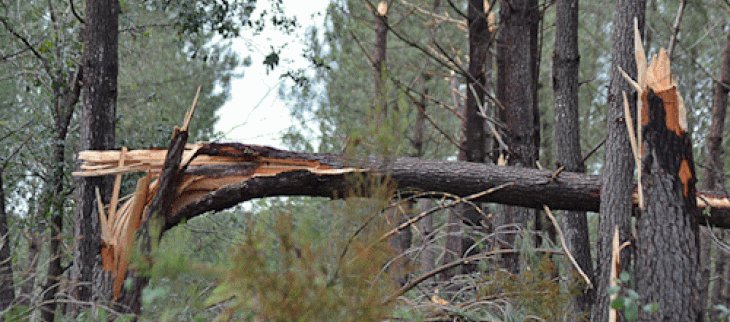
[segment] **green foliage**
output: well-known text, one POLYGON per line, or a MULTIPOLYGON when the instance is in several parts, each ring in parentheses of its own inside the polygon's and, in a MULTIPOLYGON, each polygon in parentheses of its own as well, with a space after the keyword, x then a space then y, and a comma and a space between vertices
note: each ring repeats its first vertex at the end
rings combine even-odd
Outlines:
POLYGON ((390 308, 380 303, 391 290, 390 281, 383 277, 382 267, 390 257, 387 245, 377 242, 371 243, 368 239, 355 241, 348 245, 346 240, 335 240, 328 237, 324 243, 312 243, 306 232, 297 229, 291 212, 281 210, 276 216, 273 227, 254 225, 246 229, 241 241, 232 248, 230 263, 224 267, 211 268, 221 279, 221 283, 206 301, 206 305, 226 305, 220 320, 226 320, 234 316, 251 318, 258 317, 273 321, 375 321, 383 318, 390 308), (342 257, 331 256, 333 247, 341 251, 342 257))
MULTIPOLYGON (((524 269, 521 273, 516 275, 500 270, 486 276, 481 284, 480 293, 483 298, 511 298, 510 302, 519 314, 536 316, 548 321, 562 321, 568 312, 567 308, 571 295, 555 281, 557 274, 557 269, 549 256, 545 254, 537 264, 524 269)), ((568 321, 577 317, 568 317, 568 321)))
MULTIPOLYGON (((285 140, 292 147, 314 145, 322 152, 336 152, 353 148, 375 152, 387 142, 390 151, 397 151, 396 155, 413 154, 413 148, 409 143, 413 138, 413 130, 418 111, 413 102, 422 99, 418 91, 428 90, 429 98, 424 98, 431 119, 446 133, 454 139, 459 134, 459 121, 452 104, 449 80, 442 76, 449 75, 451 69, 429 59, 427 53, 406 44, 394 36, 389 35, 387 65, 383 67, 383 86, 384 100, 387 111, 377 111, 375 104, 373 76, 369 56, 374 45, 373 16, 361 1, 333 1, 327 12, 327 22, 324 28, 311 29, 308 38, 309 48, 305 55, 311 62, 313 70, 306 73, 307 81, 296 81, 297 85, 281 92, 282 96, 292 102, 291 114, 302 123, 291 129, 285 140), (386 132, 389 138, 383 137, 386 132)), ((389 10, 389 21, 400 21, 396 30, 405 37, 426 46, 430 38, 430 17, 413 13, 410 7, 394 1, 389 10)), ((455 156, 456 148, 431 125, 427 123, 424 136, 425 155, 431 157, 455 156)), ((444 25, 435 29, 438 39, 455 39, 464 35, 456 26, 444 25)), ((450 43, 455 54, 463 54, 465 43, 450 43)), ((427 1, 418 1, 419 5, 427 6, 427 1)))
POLYGON ((622 272, 617 280, 617 285, 608 289, 609 295, 615 295, 614 299, 610 304, 612 308, 623 313, 624 317, 629 321, 634 321, 639 318, 640 309, 647 313, 655 312, 658 308, 658 303, 649 303, 642 306, 641 303, 639 294, 628 286, 632 283, 632 278, 630 274, 626 272, 622 272))

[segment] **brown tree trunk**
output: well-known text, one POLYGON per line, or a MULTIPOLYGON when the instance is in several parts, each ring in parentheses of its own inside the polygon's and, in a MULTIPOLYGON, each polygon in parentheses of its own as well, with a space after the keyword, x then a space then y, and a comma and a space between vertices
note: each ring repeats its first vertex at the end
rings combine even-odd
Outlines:
MULTIPOLYGON (((80 138, 80 150, 105 150, 115 147, 115 125, 117 90, 118 58, 118 22, 119 4, 118 0, 86 0, 86 24, 84 30, 84 51, 82 61, 84 68, 83 107, 81 115, 80 138)), ((110 274, 102 269, 101 256, 100 224, 95 194, 96 188, 100 190, 104 203, 108 204, 113 182, 112 177, 96 177, 77 180, 76 197, 76 212, 74 236, 73 290, 72 295, 80 304, 99 301, 105 302, 111 299, 111 285, 110 274)), ((73 310, 77 313, 81 308, 77 307, 73 310)))
MULTIPOLYGON (((724 190, 724 167, 722 143, 728 100, 728 94, 730 90, 730 33, 728 33, 723 54, 723 58, 714 92, 712 119, 707 141, 707 154, 704 179, 702 183, 702 189, 724 190)), ((730 255, 723 251, 718 252, 715 264, 717 280, 713 285, 712 296, 709 296, 711 258, 710 257, 712 245, 711 232, 708 227, 702 227, 700 236, 701 244, 701 275, 702 290, 701 299, 706 302, 708 297, 712 299, 710 303, 714 305, 721 305, 730 306, 730 302, 726 295, 730 287, 728 283, 730 279, 725 268, 730 262, 730 255)))
MULTIPOLYGON (((442 263, 449 263, 455 261, 463 254, 462 239, 463 235, 462 231, 463 221, 459 211, 450 210, 449 212, 446 230, 447 235, 446 236, 444 248, 444 254, 442 259, 442 263)), ((450 88, 452 99, 454 106, 457 110, 462 111, 462 101, 459 96, 459 83, 455 74, 452 72, 450 79, 450 88)), ((448 280, 456 274, 457 268, 445 271, 439 276, 444 280, 448 280)), ((463 158, 464 154, 460 150, 458 158, 463 158)))
MULTIPOLYGON (((553 57, 553 90, 555 98, 555 111, 554 134, 555 156, 557 167, 563 167, 568 171, 581 173, 585 171, 582 156, 580 143, 578 101, 580 57, 578 47, 578 14, 579 0, 558 0, 556 4, 556 28, 555 53, 553 57)), ((593 278, 593 267, 586 213, 567 211, 562 214, 563 230, 568 249, 572 252, 578 264, 589 278, 593 278)), ((575 319, 589 318, 594 290, 578 293, 573 300, 575 319)))
MULTIPOLYGON (((418 106, 414 128, 413 146, 414 150, 413 156, 419 158, 423 157, 425 152, 424 149, 425 142, 424 141, 426 129, 426 123, 427 97, 429 92, 428 85, 430 77, 427 73, 422 74, 423 80, 423 91, 418 106)), ((423 272, 431 271, 435 266, 437 253, 433 246, 433 216, 428 216, 418 223, 418 229, 421 235, 421 247, 424 249, 421 251, 420 270, 423 272)), ((414 210, 413 214, 417 215, 421 211, 427 208, 427 202, 423 200, 419 200, 412 203, 411 206, 414 210)))
MULTIPOLYGON (((385 82, 387 70, 386 62, 387 56, 388 7, 386 2, 381 1, 374 12, 375 22, 375 42, 373 56, 374 90, 375 94, 375 110, 373 114, 379 124, 385 124, 388 113, 388 107, 385 89, 385 82)), ((409 227, 400 231, 389 239, 389 244, 397 254, 404 254, 407 249, 411 247, 412 231, 409 227)), ((404 285, 407 281, 408 273, 407 275, 408 260, 406 256, 401 256, 395 262, 390 269, 395 272, 393 275, 397 284, 404 285)), ((413 205, 409 205, 408 209, 404 212, 397 208, 388 210, 386 214, 388 223, 393 227, 397 227, 408 219, 413 205)))
MULTIPOLYGON (((499 118, 506 126, 506 133, 504 140, 510 150, 506 152, 507 164, 520 167, 535 168, 537 159, 540 140, 540 127, 537 94, 538 66, 538 28, 541 17, 537 0, 516 0, 502 3, 501 18, 503 24, 500 30, 497 45, 497 63, 498 73, 496 95, 502 107, 498 110, 499 118)), ((534 216, 535 210, 513 207, 503 207, 503 213, 497 216, 493 226, 504 233, 502 238, 507 247, 515 247, 515 238, 526 226, 527 221, 534 216)), ((520 269, 518 253, 504 255, 501 266, 508 269, 516 274, 520 269)))
MULTIPOLYGON (((623 78, 619 72, 619 67, 636 80, 636 64, 634 52, 634 18, 638 19, 639 30, 643 30, 646 0, 617 0, 614 18, 614 30, 612 40, 612 54, 611 77, 608 96, 606 153, 602 178, 602 192, 604 196, 601 200, 599 223, 599 236, 597 256, 597 281, 596 298, 593 308, 591 321, 598 322, 607 321, 610 302, 607 289, 609 285, 612 241, 614 228, 618 225, 621 244, 630 238, 630 220, 633 209, 632 194, 634 187, 633 175, 635 167, 634 158, 631 151, 627 129, 624 119, 622 92, 626 92, 631 98, 635 92, 623 78)), ((621 261, 622 267, 630 267, 629 249, 625 249, 622 253, 621 261)), ((632 113, 636 111, 636 99, 629 99, 632 113)))
POLYGON ((670 114, 676 111, 676 91, 659 92, 657 97, 651 89, 642 100, 643 108, 648 108, 648 119, 643 121, 642 187, 644 192, 645 204, 636 222, 636 255, 635 270, 636 290, 640 297, 641 305, 656 303, 656 311, 650 313, 639 310, 639 322, 661 321, 694 322, 701 321, 701 301, 698 297, 699 293, 699 247, 694 164, 690 136, 683 129, 679 132, 669 128, 669 120, 676 117, 670 114))
POLYGON ((56 90, 53 114, 55 124, 56 140, 53 150, 53 172, 50 184, 53 188, 48 207, 51 211, 51 218, 50 233, 51 237, 50 246, 50 260, 48 268, 46 282, 43 288, 43 293, 41 309, 41 317, 43 321, 55 321, 56 302, 55 298, 59 290, 59 286, 63 272, 62 263, 62 245, 63 237, 62 232, 66 201, 64 187, 66 167, 65 158, 67 134, 72 116, 80 95, 82 76, 82 70, 76 70, 76 78, 71 78, 68 86, 63 86, 58 78, 54 80, 56 90))
POLYGON ((10 246, 10 237, 8 229, 7 213, 5 207, 5 197, 3 183, 3 170, 5 169, 0 168, 0 312, 4 311, 10 307, 15 299, 15 289, 12 265, 12 256, 10 246))
MULTIPOLYGON (((480 163, 486 161, 486 143, 485 120, 480 111, 485 105, 486 85, 485 65, 489 62, 486 59, 491 38, 485 13, 484 1, 478 0, 469 0, 467 16, 469 35, 469 63, 467 72, 464 76, 466 80, 466 101, 463 112, 462 136, 457 160, 480 163)), ((449 226, 443 263, 447 264, 463 256, 466 249, 473 241, 463 238, 462 225, 477 226, 481 225, 485 218, 473 205, 462 204, 450 211, 449 220, 449 226)), ((441 278, 448 279, 465 267, 461 266, 444 272, 441 278)))
POLYGON ((385 68, 385 64, 387 55, 387 34, 388 30, 387 11, 388 10, 386 2, 381 1, 374 12, 375 20, 375 43, 373 57, 373 62, 374 84, 375 102, 374 107, 383 113, 387 114, 386 107, 387 104, 384 90, 385 90, 384 84, 385 85, 383 72, 385 68))
POLYGON ((26 233, 25 238, 27 242, 26 261, 24 265, 25 267, 21 274, 20 290, 18 296, 18 304, 30 307, 34 305, 34 298, 35 286, 37 275, 37 270, 39 263, 40 254, 43 243, 43 235, 35 230, 26 233))

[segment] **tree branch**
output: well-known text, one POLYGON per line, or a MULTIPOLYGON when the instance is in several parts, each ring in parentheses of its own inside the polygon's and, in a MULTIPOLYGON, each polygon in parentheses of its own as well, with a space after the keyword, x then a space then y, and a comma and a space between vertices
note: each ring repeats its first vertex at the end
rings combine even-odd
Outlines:
MULTIPOLYGON (((601 176, 562 171, 556 177, 554 171, 465 162, 430 160, 408 157, 387 158, 365 157, 354 159, 335 154, 301 153, 261 146, 236 143, 198 143, 196 156, 182 174, 192 182, 189 189, 179 194, 171 212, 166 218, 163 230, 169 229, 183 221, 210 211, 220 211, 249 200, 274 196, 307 196, 333 198, 356 196, 368 197, 371 186, 386 183, 406 195, 432 191, 445 193, 461 197, 471 196, 498 187, 502 188, 471 200, 475 202, 489 202, 540 209, 545 205, 553 209, 598 212, 600 203, 601 191, 601 176)), ((138 165, 131 163, 123 168, 103 167, 100 160, 116 165, 112 157, 119 151, 84 151, 78 158, 86 162, 75 176, 95 176, 147 170, 155 161, 146 160, 138 165)), ((717 192, 698 193, 698 207, 706 209, 697 220, 702 224, 730 229, 730 196, 717 192)), ((165 150, 133 150, 127 153, 149 156, 165 150)))

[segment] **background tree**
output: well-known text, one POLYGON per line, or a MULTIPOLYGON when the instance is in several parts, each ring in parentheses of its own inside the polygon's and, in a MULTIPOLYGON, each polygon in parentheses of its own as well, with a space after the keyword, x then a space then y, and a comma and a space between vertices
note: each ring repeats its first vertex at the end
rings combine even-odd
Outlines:
MULTIPOLYGON (((103 150, 115 148, 115 144, 118 62, 118 16, 120 9, 118 0, 87 1, 85 9, 84 46, 83 64, 84 68, 83 107, 81 113, 80 137, 79 150, 103 150)), ((77 201, 74 236, 74 257, 73 278, 75 282, 73 296, 80 304, 98 301, 103 302, 110 300, 111 288, 111 273, 103 270, 100 256, 101 244, 101 231, 95 190, 101 191, 105 205, 109 202, 113 185, 113 177, 100 177, 79 179, 76 187, 77 201)))
MULTIPOLYGON (((500 13, 502 22, 497 43, 497 77, 496 98, 501 105, 498 111, 499 120, 505 124, 504 140, 508 148, 501 156, 506 159, 506 164, 521 167, 534 168, 539 155, 538 151, 540 144, 540 113, 538 107, 539 48, 538 35, 541 16, 537 1, 533 0, 515 1, 502 5, 500 13)), ((515 241, 521 230, 527 227, 527 221, 534 217, 535 211, 511 207, 505 207, 495 221, 495 226, 504 233, 503 239, 509 247, 517 247, 515 241)), ((506 254, 502 266, 517 274, 520 269, 519 256, 515 254, 506 254)))
MULTIPOLYGON (((555 97, 555 104, 554 133, 553 137, 555 153, 556 167, 564 167, 565 171, 578 172, 585 172, 580 141, 579 106, 579 83, 580 55, 578 50, 579 0, 556 1, 556 16, 555 53, 553 57, 553 90, 555 97)), ((590 242, 587 216, 585 212, 568 212, 562 214, 562 219, 563 230, 568 247, 575 257, 578 264, 589 277, 593 278, 593 264, 590 247, 590 242)), ((593 290, 580 292, 575 298, 575 312, 577 316, 590 314, 590 310, 593 298, 593 290)))
MULTIPOLYGON (((630 219, 633 209, 631 197, 634 188, 633 175, 635 165, 629 142, 623 111, 622 92, 629 94, 628 98, 635 97, 634 91, 618 71, 619 67, 631 77, 636 77, 636 62, 634 54, 634 20, 638 21, 638 29, 643 31, 644 21, 645 0, 616 1, 612 43, 611 77, 608 94, 607 123, 608 135, 607 133, 605 164, 602 174, 603 180, 602 191, 607 197, 601 199, 597 269, 597 280, 596 299, 592 312, 592 321, 608 321, 609 300, 608 287, 610 283, 611 244, 614 229, 618 226, 621 244, 631 237, 630 219)), ((621 253, 621 267, 630 267, 630 253, 628 248, 621 253)), ((635 116, 636 107, 635 99, 629 99, 630 109, 635 116)))
MULTIPOLYGON (((707 153, 704 178, 701 185, 703 190, 725 190, 725 181, 723 172, 724 164, 722 144, 725 127, 726 112, 728 103, 727 97, 730 90, 730 34, 729 32, 723 52, 723 58, 720 68, 719 75, 716 81, 713 99, 712 118, 710 127, 707 136, 707 153)), ((713 283, 712 294, 706 291, 701 299, 706 307, 705 297, 709 297, 712 307, 719 305, 730 306, 730 297, 727 297, 728 291, 728 265, 730 258, 724 251, 719 251, 715 265, 718 281, 713 283)), ((709 252, 711 244, 708 240, 713 232, 705 228, 701 228, 701 236, 703 252, 709 252)), ((703 281, 703 288, 709 288, 709 272, 706 272, 703 281)), ((711 266, 711 258, 702 258, 703 265, 711 266)), ((720 232, 720 237, 727 234, 724 232, 720 232)), ((709 267, 705 268, 709 271, 709 267)))

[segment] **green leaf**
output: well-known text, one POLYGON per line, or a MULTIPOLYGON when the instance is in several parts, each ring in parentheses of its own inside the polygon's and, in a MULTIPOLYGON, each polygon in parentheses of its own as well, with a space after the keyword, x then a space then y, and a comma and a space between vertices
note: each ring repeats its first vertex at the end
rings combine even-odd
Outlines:
POLYGON ((628 295, 628 297, 632 299, 633 300, 635 300, 639 298, 639 294, 635 291, 631 289, 627 289, 626 291, 628 295))
POLYGON ((617 285, 613 285, 615 286, 610 286, 607 291, 609 295, 617 294, 621 289, 621 287, 617 285))
POLYGON ((637 319, 639 311, 638 310, 638 306, 636 305, 629 305, 624 311, 624 315, 628 321, 633 321, 637 319))
POLYGON ((611 303, 611 307, 616 310, 622 311, 624 308, 624 297, 622 296, 617 296, 611 303))
POLYGON ((206 307, 212 306, 229 300, 236 295, 236 291, 232 288, 230 284, 224 283, 214 289, 204 303, 206 307))
POLYGON ((653 303, 647 304, 643 306, 643 311, 648 313, 652 313, 657 311, 658 309, 658 303, 654 302, 656 303, 653 303))
POLYGON ((627 272, 621 272, 619 280, 625 283, 631 280, 631 275, 627 272))

